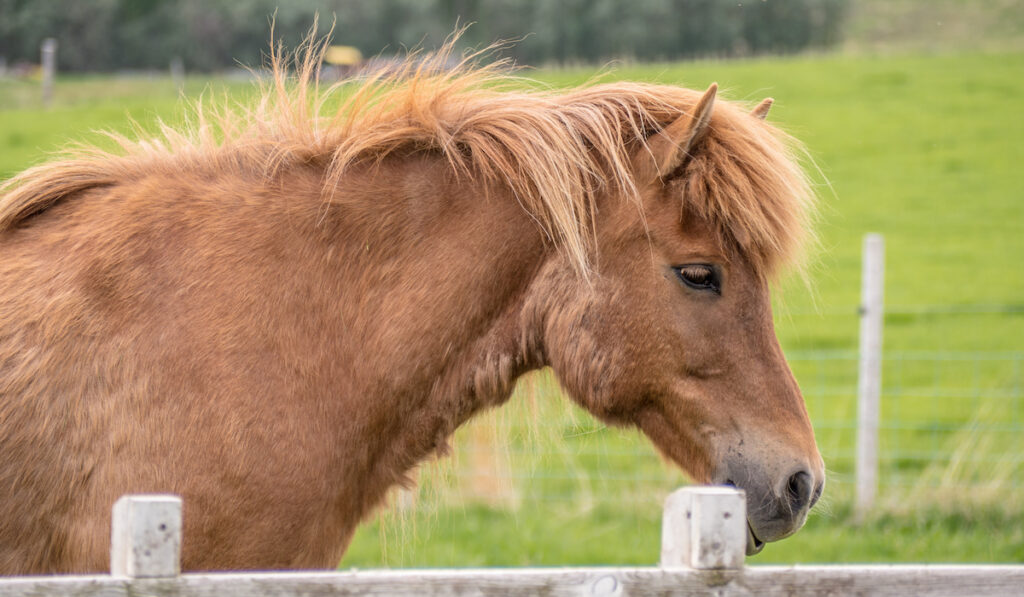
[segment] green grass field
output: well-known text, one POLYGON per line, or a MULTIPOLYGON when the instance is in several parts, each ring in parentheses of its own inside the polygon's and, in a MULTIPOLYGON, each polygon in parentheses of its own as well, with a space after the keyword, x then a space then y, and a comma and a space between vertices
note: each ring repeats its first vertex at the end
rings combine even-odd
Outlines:
MULTIPOLYGON (((1024 52, 900 56, 824 56, 616 67, 604 77, 664 82, 701 88, 717 80, 728 98, 754 103, 768 94, 778 100, 769 118, 805 142, 821 199, 820 247, 813 253, 809 289, 797 280, 783 280, 777 289, 776 328, 803 390, 830 473, 825 500, 800 534, 768 548, 750 562, 933 561, 1024 561, 1024 177, 1021 173, 1024 93, 1024 52), (881 501, 878 515, 856 525, 850 514, 861 237, 868 232, 884 233, 887 245, 885 349, 881 501)), ((457 434, 454 458, 424 467, 418 492, 395 497, 393 507, 359 531, 342 567, 607 564, 651 564, 658 559, 661 499, 685 478, 661 462, 636 432, 607 429, 567 404, 548 373, 523 383, 510 405, 457 434)), ((168 80, 84 78, 59 83, 57 104, 48 111, 35 108, 35 84, 0 80, 0 179, 25 168, 71 140, 101 141, 96 129, 130 130, 129 116, 148 131, 157 117, 177 123, 186 105, 168 80)), ((592 69, 528 73, 555 86, 575 85, 593 78, 592 69)), ((185 95, 225 88, 243 98, 250 92, 245 84, 190 79, 185 95)))

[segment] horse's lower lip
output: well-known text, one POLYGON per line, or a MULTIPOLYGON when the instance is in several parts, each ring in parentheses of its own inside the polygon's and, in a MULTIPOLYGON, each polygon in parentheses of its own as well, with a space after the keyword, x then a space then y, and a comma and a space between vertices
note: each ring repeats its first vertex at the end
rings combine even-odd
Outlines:
POLYGON ((755 555, 761 551, 766 543, 757 538, 748 521, 748 527, 746 553, 747 556, 755 555))

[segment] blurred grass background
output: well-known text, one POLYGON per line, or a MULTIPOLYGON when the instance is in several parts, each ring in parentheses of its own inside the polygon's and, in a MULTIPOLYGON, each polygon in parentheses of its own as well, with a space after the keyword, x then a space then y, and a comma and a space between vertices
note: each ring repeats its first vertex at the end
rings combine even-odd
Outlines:
MULTIPOLYGON (((1024 561, 1024 177, 1021 172, 1024 131, 1024 53, 1016 43, 1021 21, 996 18, 999 33, 958 50, 959 32, 943 42, 920 17, 991 19, 997 9, 1011 11, 1021 3, 995 2, 979 12, 978 3, 943 0, 921 14, 922 3, 865 2, 850 23, 869 31, 846 44, 855 51, 795 57, 617 66, 606 70, 603 80, 630 79, 703 87, 716 80, 730 99, 753 103, 768 95, 778 99, 769 118, 805 142, 821 195, 820 248, 812 254, 811 289, 796 280, 782 280, 775 294, 778 334, 803 391, 830 474, 825 498, 800 534, 767 548, 750 563, 884 561, 1024 561), (881 493, 877 514, 859 523, 851 517, 861 236, 868 232, 883 232, 887 246, 881 493), (877 35, 880 24, 904 19, 928 30, 902 41, 895 34, 877 35)), ((358 532, 342 567, 646 564, 657 562, 662 498, 686 479, 656 456, 646 440, 633 431, 606 428, 567 402, 549 372, 538 372, 522 382, 509 404, 457 432, 453 457, 422 466, 416 490, 395 493, 389 507, 358 532)), ((142 130, 153 130, 157 118, 176 123, 195 96, 226 93, 241 101, 253 92, 249 83, 216 78, 188 78, 182 95, 167 77, 77 77, 59 79, 54 107, 37 109, 38 85, 30 81, 0 79, 0 180, 16 173, 71 140, 104 143, 97 129, 130 130, 132 118, 142 130)), ((556 86, 572 86, 592 79, 595 68, 536 70, 526 74, 556 86)))

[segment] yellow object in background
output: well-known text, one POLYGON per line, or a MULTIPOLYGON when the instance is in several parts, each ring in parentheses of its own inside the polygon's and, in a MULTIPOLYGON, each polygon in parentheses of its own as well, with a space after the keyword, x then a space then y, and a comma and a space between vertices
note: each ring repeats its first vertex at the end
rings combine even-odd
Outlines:
POLYGON ((361 63, 363 59, 362 54, 358 48, 351 46, 330 46, 326 51, 324 59, 326 63, 337 66, 355 66, 361 63))

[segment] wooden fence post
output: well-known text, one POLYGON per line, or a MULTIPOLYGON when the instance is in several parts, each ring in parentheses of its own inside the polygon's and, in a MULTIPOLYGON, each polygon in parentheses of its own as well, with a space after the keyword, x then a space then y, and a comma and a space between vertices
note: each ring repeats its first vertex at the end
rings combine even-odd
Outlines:
POLYGON ((185 73, 183 59, 179 56, 174 56, 170 62, 170 74, 173 84, 179 93, 183 92, 185 81, 185 73))
POLYGON ((164 578, 177 576, 180 572, 180 552, 182 528, 182 501, 177 495, 124 495, 115 503, 112 513, 111 556, 111 575, 133 578, 164 578))
POLYGON ((884 240, 880 234, 869 234, 864 237, 862 272, 862 293, 860 313, 858 396, 858 409, 855 516, 861 520, 873 506, 878 487, 878 438, 881 380, 884 280, 884 240))
POLYGON ((660 566, 664 568, 725 569, 738 569, 743 567, 747 540, 746 501, 744 492, 731 487, 700 487, 684 487, 669 495, 666 501, 663 518, 662 543, 660 566))
POLYGON ((56 67, 57 40, 53 38, 46 38, 43 42, 41 48, 42 88, 42 103, 44 107, 48 107, 52 102, 54 82, 56 67))

